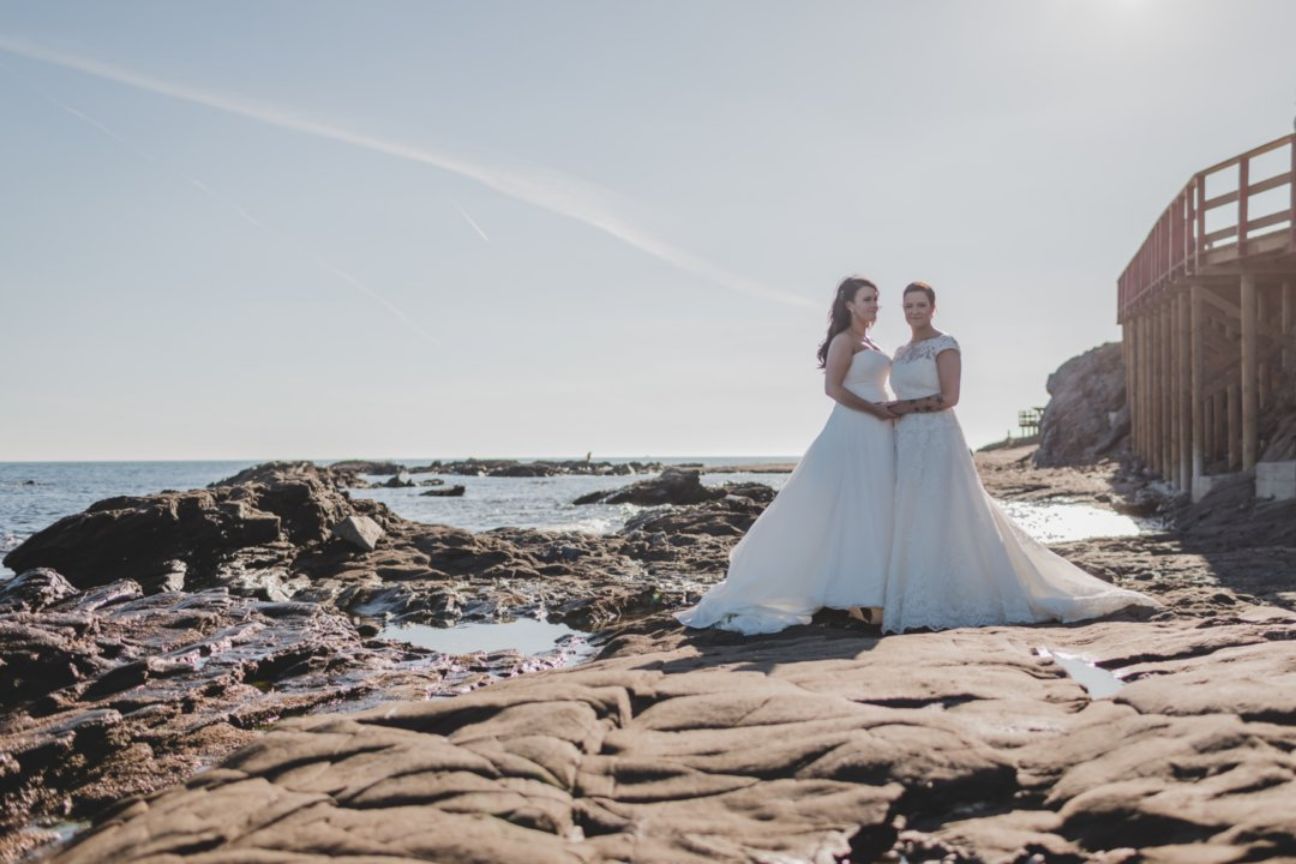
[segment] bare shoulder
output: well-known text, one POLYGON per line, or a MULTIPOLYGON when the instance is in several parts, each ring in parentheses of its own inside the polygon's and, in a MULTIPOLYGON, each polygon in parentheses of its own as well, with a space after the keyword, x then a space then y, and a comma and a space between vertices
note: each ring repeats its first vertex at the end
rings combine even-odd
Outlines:
POLYGON ((849 330, 845 330, 835 335, 829 344, 829 353, 841 353, 852 354, 854 351, 854 341, 849 330))

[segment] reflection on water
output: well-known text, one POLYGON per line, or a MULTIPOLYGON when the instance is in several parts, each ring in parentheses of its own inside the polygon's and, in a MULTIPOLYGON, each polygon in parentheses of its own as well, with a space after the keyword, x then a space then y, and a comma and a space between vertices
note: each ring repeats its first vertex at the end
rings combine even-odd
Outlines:
POLYGON ((1156 520, 1130 517, 1111 510, 1080 503, 1060 501, 1046 502, 1000 501, 1001 508, 1035 539, 1045 544, 1081 540, 1098 537, 1114 537, 1131 536, 1158 530, 1162 527, 1156 520))
POLYGON ((423 648, 451 655, 514 650, 526 655, 537 655, 557 651, 562 653, 568 661, 563 665, 573 665, 592 656, 597 650, 586 641, 587 634, 561 624, 529 619, 519 619, 511 622, 499 623, 469 623, 447 628, 424 625, 389 625, 378 634, 378 638, 408 642, 423 648))
POLYGON ((1036 652, 1039 657, 1051 659, 1087 691, 1091 698, 1098 699, 1110 697, 1122 688, 1125 683, 1111 671, 1099 667, 1090 660, 1082 656, 1040 647, 1036 652))
POLYGON ((23 834, 36 835, 38 845, 32 847, 22 861, 27 862, 45 858, 62 848, 79 833, 89 828, 91 824, 89 821, 70 821, 48 822, 42 819, 27 824, 24 828, 20 829, 23 834))
MULTIPOLYGON (((443 524, 476 532, 505 527, 604 534, 616 533, 629 519, 644 508, 629 504, 604 504, 574 505, 573 500, 592 492, 616 490, 658 475, 650 474, 618 476, 563 475, 550 477, 483 477, 425 474, 413 475, 419 483, 440 479, 444 486, 463 485, 466 493, 461 497, 424 497, 425 487, 385 488, 379 485, 351 490, 352 497, 373 499, 382 502, 405 519, 430 524, 443 524)), ((708 473, 704 470, 700 478, 705 485, 756 482, 781 490, 789 475, 756 473, 708 473)), ((743 460, 727 458, 714 460, 718 464, 741 464, 743 460)), ((387 478, 369 475, 369 482, 380 484, 387 478)))

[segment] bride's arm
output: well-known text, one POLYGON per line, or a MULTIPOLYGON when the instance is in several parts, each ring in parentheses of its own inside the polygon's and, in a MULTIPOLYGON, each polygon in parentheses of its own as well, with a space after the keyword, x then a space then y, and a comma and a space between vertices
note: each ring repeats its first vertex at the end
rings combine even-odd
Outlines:
POLYGON ((849 340, 835 337, 829 346, 825 367, 825 392, 828 396, 846 407, 867 413, 884 420, 895 419, 895 415, 880 403, 874 403, 863 399, 844 387, 843 383, 850 366, 854 351, 849 340))
POLYGON ((889 404, 891 411, 900 415, 917 412, 931 412, 944 410, 955 407, 959 402, 961 377, 961 355, 957 349, 950 348, 942 351, 937 355, 936 360, 940 392, 931 396, 908 400, 903 400, 889 404))

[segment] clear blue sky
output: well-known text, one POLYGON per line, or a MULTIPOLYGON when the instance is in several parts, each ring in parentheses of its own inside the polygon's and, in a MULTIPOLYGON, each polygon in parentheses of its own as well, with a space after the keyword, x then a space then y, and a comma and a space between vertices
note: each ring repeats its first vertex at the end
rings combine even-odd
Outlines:
POLYGON ((889 349, 906 340, 898 293, 912 278, 930 281, 940 293, 937 324, 962 340, 966 383, 959 414, 974 445, 1004 434, 1022 407, 1043 403, 1045 376, 1069 356, 1116 337, 1114 281, 1161 209, 1193 171, 1289 131, 1296 108, 1296 4, 1279 0, 992 0, 988 2, 299 2, 0 2, 0 343, 6 351, 0 459, 233 458, 453 455, 799 454, 830 410, 813 357, 834 285, 847 272, 871 274, 884 290, 878 340, 889 349))

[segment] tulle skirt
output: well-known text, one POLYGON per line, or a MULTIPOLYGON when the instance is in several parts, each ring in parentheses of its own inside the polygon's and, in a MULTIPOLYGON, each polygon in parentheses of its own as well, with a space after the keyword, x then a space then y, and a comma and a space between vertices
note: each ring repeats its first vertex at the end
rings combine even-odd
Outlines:
POLYGON ((885 632, 1048 621, 1073 621, 1101 616, 1131 606, 1159 606, 1158 602, 1136 592, 1120 589, 1089 574, 1052 552, 1024 532, 984 490, 954 412, 908 415, 896 423, 896 478, 893 530, 882 625, 885 632))
POLYGON ((808 623, 815 612, 822 607, 882 606, 892 532, 892 492, 894 484, 894 425, 838 404, 778 495, 731 552, 727 578, 710 589, 696 606, 675 614, 682 623, 694 628, 715 627, 747 634, 773 633, 792 625, 808 623))

